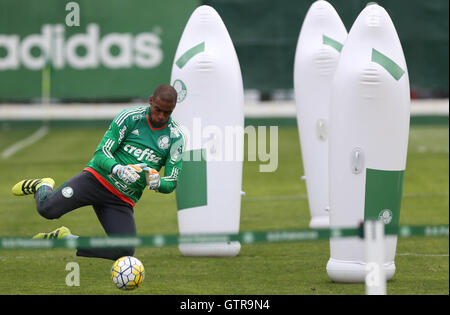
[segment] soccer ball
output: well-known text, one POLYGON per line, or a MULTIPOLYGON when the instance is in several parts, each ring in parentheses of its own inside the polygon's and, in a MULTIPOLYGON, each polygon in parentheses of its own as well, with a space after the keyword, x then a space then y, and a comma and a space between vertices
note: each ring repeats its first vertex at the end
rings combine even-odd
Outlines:
POLYGON ((124 290, 132 290, 137 288, 141 285, 143 281, 145 276, 145 272, 143 264, 137 258, 130 256, 124 256, 115 261, 112 267, 111 272, 111 278, 117 288, 124 290))

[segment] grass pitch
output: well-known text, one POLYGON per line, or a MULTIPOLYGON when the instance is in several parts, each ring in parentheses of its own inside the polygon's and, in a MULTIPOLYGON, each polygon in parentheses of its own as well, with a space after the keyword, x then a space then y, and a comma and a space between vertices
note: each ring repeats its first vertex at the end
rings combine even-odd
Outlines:
MULTIPOLYGON (((139 247, 135 255, 143 262, 146 269, 146 278, 142 287, 134 291, 126 292, 116 289, 108 277, 113 261, 76 257, 73 249, 39 250, 0 250, 1 294, 227 294, 364 294, 364 284, 339 284, 331 282, 326 273, 326 264, 329 258, 329 241, 243 245, 240 254, 234 258, 183 258, 176 247, 151 248, 139 247), (69 272, 65 269, 68 262, 76 262, 80 265, 81 286, 67 287, 65 280, 69 272)), ((101 236, 105 235, 92 209, 88 207, 78 209, 57 220, 50 221, 39 216, 35 209, 32 196, 16 197, 10 193, 11 186, 23 178, 54 177, 58 186, 80 171, 90 159, 107 126, 80 128, 52 128, 48 135, 36 143, 18 152, 12 158, 0 160, 0 236, 30 237, 38 232, 50 231, 62 225, 69 227, 74 234, 85 236, 101 236)), ((307 228, 310 218, 306 196, 305 182, 299 179, 303 175, 297 128, 284 127, 279 129, 279 163, 276 173, 258 173, 260 162, 244 162, 243 190, 247 193, 242 199, 240 231, 299 228, 307 228)), ((449 224, 449 134, 448 126, 411 126, 409 148, 403 195, 400 224, 449 224)), ((449 238, 421 238, 398 239, 396 263, 397 270, 393 279, 387 283, 388 294, 449 294, 449 238)), ((178 232, 176 211, 175 194, 165 195, 147 191, 135 208, 135 216, 139 235, 161 233, 173 234, 178 232)), ((0 124, 0 148, 4 149, 34 132, 34 129, 20 128, 0 124)))

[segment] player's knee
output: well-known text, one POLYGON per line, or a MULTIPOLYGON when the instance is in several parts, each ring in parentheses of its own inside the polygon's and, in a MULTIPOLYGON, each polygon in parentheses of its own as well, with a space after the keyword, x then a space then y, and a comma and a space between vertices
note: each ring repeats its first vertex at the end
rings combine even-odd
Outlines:
POLYGON ((45 218, 50 220, 59 218, 61 216, 56 209, 49 204, 47 203, 42 203, 37 205, 37 210, 40 215, 45 218))

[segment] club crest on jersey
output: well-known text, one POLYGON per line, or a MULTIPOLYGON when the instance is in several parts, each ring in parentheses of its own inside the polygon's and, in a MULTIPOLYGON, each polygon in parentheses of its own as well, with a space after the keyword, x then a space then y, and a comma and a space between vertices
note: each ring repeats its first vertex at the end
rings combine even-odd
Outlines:
POLYGON ((160 148, 164 150, 169 148, 170 144, 170 139, 167 135, 163 135, 159 137, 157 142, 158 142, 159 149, 160 148))

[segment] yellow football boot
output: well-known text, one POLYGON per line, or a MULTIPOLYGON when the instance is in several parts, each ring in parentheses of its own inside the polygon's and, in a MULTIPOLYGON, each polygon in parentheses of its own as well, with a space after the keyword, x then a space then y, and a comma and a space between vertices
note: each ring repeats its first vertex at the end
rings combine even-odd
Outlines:
POLYGON ((70 235, 71 235, 71 231, 66 227, 63 226, 51 232, 47 233, 39 233, 35 235, 32 239, 63 239, 70 235))
POLYGON ((47 185, 52 187, 53 188, 55 184, 55 181, 51 178, 44 178, 40 179, 33 179, 23 180, 19 182, 12 187, 12 194, 16 195, 17 196, 23 196, 27 195, 34 194, 41 185, 47 185))

